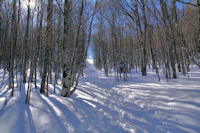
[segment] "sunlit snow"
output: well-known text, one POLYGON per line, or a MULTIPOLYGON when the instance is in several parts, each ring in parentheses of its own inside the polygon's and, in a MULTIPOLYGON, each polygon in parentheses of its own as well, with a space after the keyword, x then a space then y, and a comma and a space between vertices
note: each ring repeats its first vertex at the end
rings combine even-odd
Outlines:
MULTIPOLYGON (((172 132, 173 133, 183 133, 185 132, 196 133, 200 132, 200 82, 200 71, 198 67, 192 66, 189 76, 183 76, 179 73, 178 79, 169 80, 168 83, 162 76, 160 83, 156 78, 156 74, 152 72, 148 73, 147 77, 142 77, 140 72, 136 72, 133 70, 128 76, 128 81, 117 81, 114 76, 114 74, 109 74, 112 76, 105 77, 103 72, 96 70, 92 65, 94 60, 88 60, 87 67, 84 72, 84 76, 80 78, 80 83, 76 92, 69 98, 65 98, 60 96, 62 85, 60 84, 56 86, 56 94, 53 93, 53 85, 49 85, 49 97, 40 94, 39 91, 40 83, 37 84, 38 88, 32 88, 30 105, 25 104, 25 97, 27 84, 22 84, 22 92, 17 89, 15 90, 14 97, 10 98, 10 90, 8 90, 8 75, 7 73, 3 84, 0 83, 0 132, 5 133, 57 133, 67 133, 65 132, 74 133, 126 133, 139 133, 143 132, 158 133, 172 132)), ((3 80, 3 71, 0 69, 0 79, 3 80)))

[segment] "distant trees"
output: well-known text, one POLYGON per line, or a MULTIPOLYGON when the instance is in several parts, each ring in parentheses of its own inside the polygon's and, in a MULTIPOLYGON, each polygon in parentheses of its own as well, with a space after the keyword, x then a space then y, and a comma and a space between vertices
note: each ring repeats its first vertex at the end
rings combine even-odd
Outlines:
POLYGON ((178 4, 176 0, 169 1, 159 0, 153 0, 149 1, 145 0, 135 0, 133 1, 123 0, 113 2, 103 1, 100 3, 101 7, 98 11, 96 26, 96 31, 93 38, 95 63, 96 68, 100 69, 105 66, 104 60, 106 60, 108 68, 110 69, 114 68, 116 70, 117 66, 117 62, 122 61, 126 62, 126 66, 129 70, 131 69, 140 67, 143 76, 147 75, 147 65, 151 63, 152 69, 155 70, 159 81, 160 79, 160 75, 159 68, 163 71, 167 80, 170 78, 177 78, 177 72, 182 72, 184 76, 189 70, 189 66, 191 62, 195 62, 197 57, 199 59, 198 50, 198 41, 197 20, 197 9, 195 4, 190 4, 182 8, 181 3, 186 3, 182 1, 178 4), (189 21, 184 19, 189 16, 186 12, 191 9, 189 12, 194 12, 193 18, 189 21), (188 35, 188 31, 192 31, 190 35, 188 35), (186 30, 186 26, 191 29, 186 30), (178 8, 177 4, 181 5, 178 8), (119 10, 113 10, 115 9, 121 9, 119 10), (104 54, 105 50, 107 54, 104 54))

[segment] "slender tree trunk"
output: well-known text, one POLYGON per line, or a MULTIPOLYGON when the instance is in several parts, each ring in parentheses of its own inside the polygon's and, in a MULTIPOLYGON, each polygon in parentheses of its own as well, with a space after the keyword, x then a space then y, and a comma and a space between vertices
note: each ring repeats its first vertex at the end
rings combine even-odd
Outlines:
POLYGON ((199 27, 198 32, 198 39, 199 37, 198 44, 198 48, 200 53, 200 0, 197 0, 197 4, 198 12, 198 29, 199 27))
MULTIPOLYGON (((52 24, 53 8, 53 0, 48 0, 48 4, 47 13, 48 11, 47 20, 47 29, 46 33, 47 31, 46 44, 45 55, 45 59, 43 67, 43 71, 41 84, 40 93, 44 94, 45 92, 45 81, 47 77, 48 79, 47 74, 48 71, 49 73, 50 56, 49 58, 50 52, 51 40, 52 24)), ((47 87, 47 89, 48 92, 48 89, 47 87)), ((48 84, 47 86, 48 87, 48 84)), ((46 93, 49 94, 47 93, 49 92, 46 93)))
MULTIPOLYGON (((1 26, 2 28, 2 22, 3 18, 0 14, 0 70, 1 68, 2 54, 2 38, 3 34, 2 30, 1 26)), ((0 12, 2 9, 2 0, 0 0, 0 12)))
POLYGON ((10 85, 12 86, 8 86, 12 88, 11 95, 12 97, 14 94, 14 62, 16 45, 17 39, 16 41, 17 31, 16 14, 17 2, 16 0, 13 0, 13 7, 12 22, 11 33, 12 37, 12 41, 10 43, 11 47, 10 51, 11 50, 10 66, 9 75, 9 85, 10 85))
MULTIPOLYGON (((142 48, 142 54, 143 54, 141 58, 141 68, 142 76, 146 76, 146 45, 145 47, 146 43, 145 45, 146 41, 146 36, 145 38, 146 34, 145 36, 146 32, 146 26, 143 28, 145 29, 143 33, 142 28, 142 26, 141 25, 139 13, 138 8, 138 4, 137 2, 139 1, 135 0, 135 12, 136 10, 135 15, 136 19, 136 23, 139 29, 140 35, 142 39, 140 39, 140 41, 142 48)), ((145 14, 143 13, 144 16, 143 16, 145 19, 145 14)), ((143 9, 144 11, 144 6, 143 9)))
POLYGON ((27 69, 28 57, 28 48, 29 34, 29 25, 31 9, 30 8, 30 0, 28 0, 27 15, 27 20, 26 29, 24 41, 24 53, 23 68, 23 82, 26 83, 26 73, 27 69))
POLYGON ((37 54, 35 58, 35 88, 37 88, 37 67, 38 63, 37 65, 38 61, 38 57, 42 49, 41 46, 42 48, 43 36, 42 38, 43 34, 42 29, 43 23, 44 9, 43 4, 43 0, 41 0, 40 3, 40 8, 41 6, 40 13, 40 17, 39 28, 38 33, 39 31, 38 39, 37 54))
POLYGON ((143 15, 144 23, 144 27, 143 42, 143 63, 144 61, 142 68, 142 75, 145 76, 147 75, 146 69, 147 63, 147 56, 146 43, 146 39, 147 33, 146 35, 147 31, 147 25, 146 12, 146 8, 145 1, 143 0, 141 0, 142 6, 143 15))
POLYGON ((59 11, 59 16, 57 28, 57 32, 58 36, 56 42, 56 52, 55 67, 55 73, 54 88, 54 93, 56 93, 56 88, 57 80, 59 77, 59 68, 60 64, 59 66, 60 60, 61 56, 60 58, 61 46, 61 36, 60 38, 61 34, 61 27, 62 29, 61 24, 61 11, 59 11))

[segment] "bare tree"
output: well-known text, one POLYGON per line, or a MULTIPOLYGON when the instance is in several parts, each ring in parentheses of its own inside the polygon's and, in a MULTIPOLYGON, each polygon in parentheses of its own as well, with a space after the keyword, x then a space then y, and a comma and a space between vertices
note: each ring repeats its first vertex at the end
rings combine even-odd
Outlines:
POLYGON ((51 45, 51 41, 52 25, 53 7, 52 9, 53 5, 53 0, 48 0, 48 4, 47 11, 48 12, 47 19, 47 27, 46 34, 47 32, 46 41, 45 55, 45 59, 43 67, 43 71, 41 84, 40 93, 44 94, 45 92, 45 81, 47 77, 47 85, 46 89, 47 87, 46 93, 48 97, 48 79, 47 72, 49 76, 49 74, 50 56, 51 51, 50 47, 51 45))

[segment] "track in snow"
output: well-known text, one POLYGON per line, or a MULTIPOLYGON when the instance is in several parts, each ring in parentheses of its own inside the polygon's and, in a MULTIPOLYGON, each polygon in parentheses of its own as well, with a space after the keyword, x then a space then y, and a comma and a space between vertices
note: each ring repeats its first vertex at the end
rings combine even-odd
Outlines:
MULTIPOLYGON (((24 104, 25 99, 25 88, 21 91, 17 90, 15 92, 15 96, 9 100, 6 106, 3 106, 6 95, 9 99, 10 92, 5 85, 1 85, 0 92, 0 128, 4 133, 11 132, 21 133, 22 132, 52 133, 56 132, 63 133, 68 132, 73 133, 108 133, 112 132, 119 133, 124 133, 128 132, 132 133, 137 132, 181 132, 200 132, 200 86, 200 71, 198 68, 194 67, 190 73, 190 78, 184 77, 180 74, 178 79, 167 82, 164 80, 158 82, 154 73, 150 72, 147 77, 140 76, 140 73, 133 72, 131 78, 129 78, 127 82, 122 81, 116 82, 114 76, 106 77, 104 76, 103 72, 95 70, 91 65, 88 65, 84 77, 81 77, 80 83, 78 88, 71 98, 64 98, 59 96, 61 86, 57 86, 57 94, 51 94, 47 97, 39 94, 39 89, 32 89, 31 98, 31 104, 28 106, 24 104)), ((0 78, 2 78, 2 74, 1 72, 0 78)), ((24 84, 24 87, 28 84, 24 84)), ((51 89, 53 89, 50 84, 51 89)))

